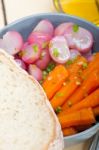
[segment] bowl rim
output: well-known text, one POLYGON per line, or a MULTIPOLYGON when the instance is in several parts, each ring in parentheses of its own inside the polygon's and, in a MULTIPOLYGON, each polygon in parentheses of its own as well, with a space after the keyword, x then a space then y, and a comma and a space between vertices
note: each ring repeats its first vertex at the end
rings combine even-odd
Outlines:
POLYGON ((90 132, 94 132, 92 131, 97 129, 98 132, 99 130, 99 123, 98 123, 94 125, 88 129, 79 133, 73 134, 75 135, 66 136, 65 135, 64 140, 74 139, 75 138, 80 138, 85 135, 89 133, 90 132))
POLYGON ((99 27, 94 24, 91 22, 79 17, 75 16, 62 13, 56 13, 58 12, 50 13, 52 12, 48 13, 39 13, 30 15, 23 17, 20 18, 13 21, 2 28, 0 29, 0 33, 1 32, 6 29, 9 28, 9 27, 21 22, 22 21, 24 21, 31 18, 35 17, 39 17, 42 16, 40 17, 45 16, 45 17, 48 16, 46 17, 51 16, 58 16, 63 17, 61 16, 66 17, 73 19, 81 21, 82 23, 86 23, 90 26, 97 29, 98 31, 99 29, 99 27))
MULTIPOLYGON (((40 17, 45 16, 43 17, 53 16, 56 17, 54 16, 59 17, 57 16, 63 17, 61 16, 65 17, 81 21, 82 23, 86 23, 87 24, 93 28, 94 28, 98 31, 99 31, 99 27, 98 27, 94 24, 93 23, 86 20, 82 18, 71 15, 60 13, 55 12, 53 13, 49 12, 51 13, 40 13, 34 14, 19 18, 19 19, 13 21, 2 28, 0 29, 0 33, 1 33, 8 28, 12 26, 28 19, 32 19, 34 16, 35 18, 38 17, 42 16, 40 17)), ((99 123, 96 124, 88 129, 79 133, 75 134, 76 135, 66 136, 65 135, 64 140, 74 139, 75 138, 79 138, 84 135, 89 134, 87 133, 94 131, 92 130, 98 129, 99 131, 98 127, 99 129, 99 123)))

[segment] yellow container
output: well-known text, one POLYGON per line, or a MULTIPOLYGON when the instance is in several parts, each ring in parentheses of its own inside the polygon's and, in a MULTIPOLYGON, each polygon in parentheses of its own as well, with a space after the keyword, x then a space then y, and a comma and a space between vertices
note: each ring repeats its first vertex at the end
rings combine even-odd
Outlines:
POLYGON ((94 23, 97 25, 99 25, 99 0, 53 0, 54 4, 56 8, 59 12, 63 12, 69 14, 81 17, 94 23))

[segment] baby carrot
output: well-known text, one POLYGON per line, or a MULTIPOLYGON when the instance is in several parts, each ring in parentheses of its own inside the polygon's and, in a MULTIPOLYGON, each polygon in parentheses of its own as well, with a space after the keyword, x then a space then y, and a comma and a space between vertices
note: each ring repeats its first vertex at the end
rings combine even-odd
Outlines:
POLYGON ((65 101, 67 102, 63 105, 62 109, 64 109, 68 108, 77 103, 86 97, 97 88, 99 87, 99 70, 96 70, 92 72, 87 78, 87 79, 84 80, 82 84, 74 93, 75 94, 71 94, 73 95, 69 97, 68 101, 65 101))
POLYGON ((96 53, 94 57, 93 58, 93 59, 89 64, 87 68, 83 71, 82 76, 84 78, 86 78, 89 74, 93 72, 93 70, 97 69, 98 67, 99 69, 99 53, 96 53))
POLYGON ((42 85, 49 99, 52 98, 52 97, 61 87, 63 83, 67 78, 68 76, 68 72, 64 66, 63 65, 59 65, 55 67, 54 70, 51 71, 46 79, 42 85))
POLYGON ((68 128, 66 128, 62 129, 63 133, 64 136, 68 136, 73 135, 77 133, 76 129, 72 127, 68 128))
POLYGON ((52 107, 55 109, 59 106, 63 105, 63 103, 67 100, 70 95, 71 97, 71 95, 77 88, 81 83, 81 79, 78 74, 79 70, 82 68, 84 63, 87 63, 87 61, 83 56, 82 58, 81 56, 77 58, 67 69, 70 75, 66 82, 65 81, 63 85, 57 93, 56 91, 56 93, 52 99, 51 100, 52 107))
POLYGON ((81 79, 79 77, 75 76, 75 77, 66 82, 66 86, 64 82, 64 84, 60 89, 54 96, 51 100, 50 102, 53 108, 55 109, 59 106, 63 105, 63 104, 68 98, 77 88, 81 83, 81 79))
POLYGON ((73 126, 74 128, 74 126, 85 125, 91 124, 96 122, 93 112, 91 108, 88 108, 84 109, 77 111, 74 112, 66 115, 58 116, 58 118, 62 127, 62 128, 71 127, 73 126))
MULTIPOLYGON (((78 103, 74 105, 70 108, 62 111, 63 112, 60 112, 59 116, 66 115, 67 113, 71 113, 76 111, 79 110, 90 107, 93 108, 97 106, 99 106, 99 88, 96 90, 84 99, 78 103)), ((99 110, 99 107, 98 108, 99 110)), ((95 113, 95 110, 94 111, 95 113)))

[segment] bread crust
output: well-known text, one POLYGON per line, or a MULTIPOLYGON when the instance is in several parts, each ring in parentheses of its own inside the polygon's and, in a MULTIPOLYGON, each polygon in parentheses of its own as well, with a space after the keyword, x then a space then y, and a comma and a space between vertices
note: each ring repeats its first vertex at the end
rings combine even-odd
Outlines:
POLYGON ((63 150, 63 136, 60 125, 56 116, 49 102, 45 93, 43 89, 37 81, 24 70, 19 67, 14 60, 13 56, 11 56, 4 51, 5 50, 0 49, 0 56, 2 55, 9 59, 13 66, 13 67, 17 67, 21 73, 23 73, 26 77, 27 75, 29 79, 33 81, 31 82, 34 82, 39 90, 41 94, 44 98, 44 102, 46 103, 46 107, 47 107, 53 120, 53 126, 54 124, 53 129, 53 135, 50 140, 47 144, 48 145, 43 146, 46 147, 42 150, 63 150))

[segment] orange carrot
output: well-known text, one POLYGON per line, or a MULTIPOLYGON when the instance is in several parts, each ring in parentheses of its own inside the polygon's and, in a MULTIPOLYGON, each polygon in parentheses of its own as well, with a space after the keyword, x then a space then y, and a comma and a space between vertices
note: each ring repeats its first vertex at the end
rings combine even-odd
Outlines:
POLYGON ((87 61, 84 57, 81 56, 77 57, 77 58, 71 65, 67 67, 67 71, 68 70, 70 75, 73 76, 78 73, 79 70, 82 69, 83 69, 84 64, 87 64, 87 61))
POLYGON ((70 79, 70 81, 67 81, 65 86, 65 83, 61 88, 54 96, 51 100, 52 101, 50 101, 53 108, 55 109, 59 106, 63 105, 63 104, 68 98, 77 88, 81 83, 81 79, 79 77, 75 76, 74 78, 70 79))
POLYGON ((51 71, 46 79, 43 84, 44 85, 42 85, 49 99, 52 98, 52 97, 61 87, 63 83, 66 79, 68 76, 68 72, 64 66, 63 65, 59 65, 55 67, 53 71, 51 71))
POLYGON ((99 88, 96 90, 87 97, 78 103, 72 106, 72 107, 61 112, 60 112, 59 116, 66 115, 67 113, 71 113, 76 111, 79 110, 90 107, 93 108, 97 106, 99 106, 99 88))
POLYGON ((84 109, 77 111, 74 112, 66 115, 58 116, 58 118, 63 129, 64 128, 69 127, 82 125, 86 125, 91 124, 96 122, 93 112, 91 108, 86 108, 88 109, 84 109))
POLYGON ((62 108, 63 110, 72 106, 80 101, 86 97, 97 88, 99 87, 99 69, 94 71, 88 76, 88 78, 84 80, 82 84, 74 93, 75 94, 71 94, 73 95, 69 97, 68 101, 66 101, 66 102, 63 106, 62 108))
POLYGON ((66 82, 64 82, 64 83, 60 90, 57 92, 51 100, 52 107, 55 109, 59 106, 63 105, 63 103, 67 100, 70 95, 71 97, 71 95, 77 88, 80 84, 81 82, 81 80, 78 74, 79 70, 82 68, 84 63, 87 63, 87 60, 83 57, 79 57, 66 69, 68 70, 70 75, 69 80, 68 78, 66 82))
POLYGON ((83 71, 82 76, 84 78, 86 78, 89 74, 93 72, 93 70, 94 70, 98 68, 99 68, 99 53, 96 53, 93 59, 89 64, 87 68, 83 71))
POLYGON ((68 136, 73 135, 77 133, 76 129, 72 127, 68 128, 66 128, 62 129, 63 133, 64 136, 68 136))
POLYGON ((95 116, 99 116, 99 104, 97 107, 93 108, 93 111, 95 116))

